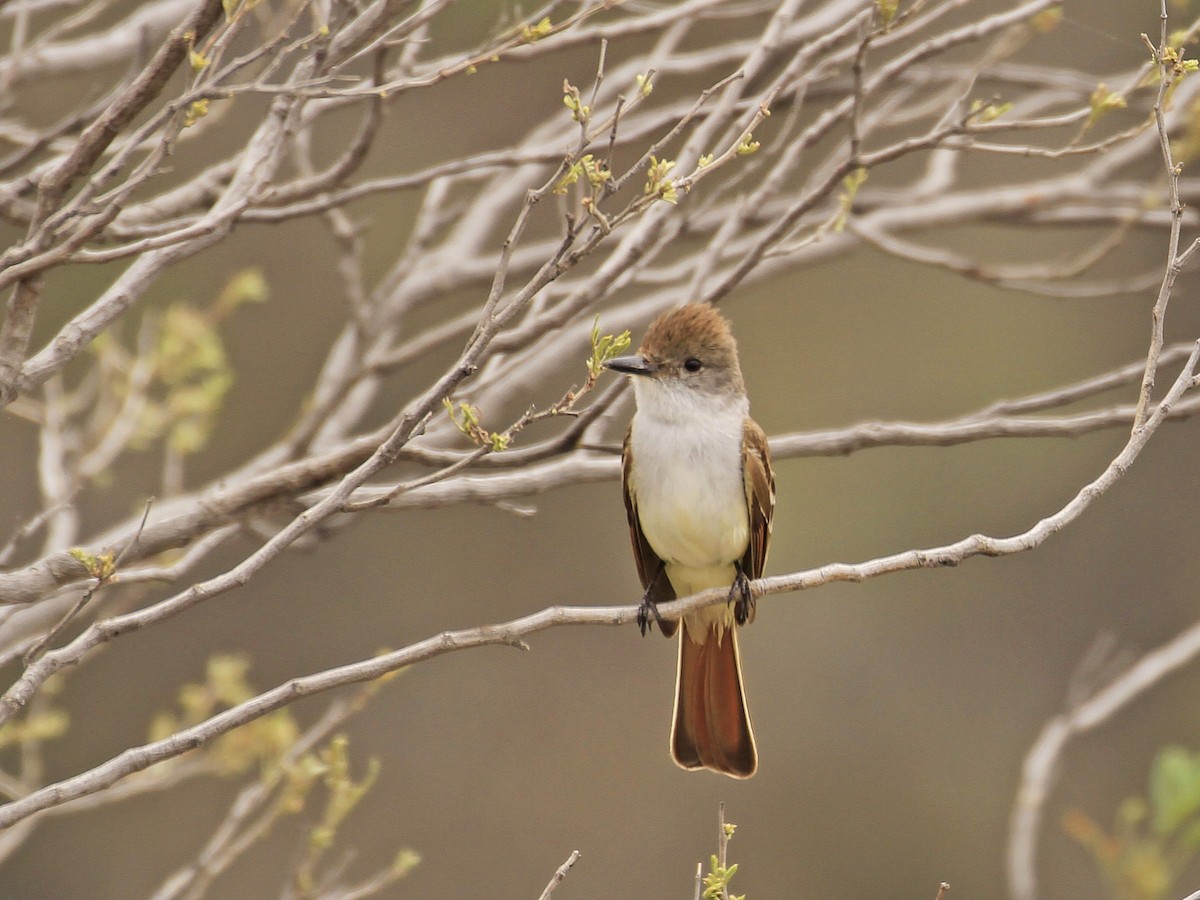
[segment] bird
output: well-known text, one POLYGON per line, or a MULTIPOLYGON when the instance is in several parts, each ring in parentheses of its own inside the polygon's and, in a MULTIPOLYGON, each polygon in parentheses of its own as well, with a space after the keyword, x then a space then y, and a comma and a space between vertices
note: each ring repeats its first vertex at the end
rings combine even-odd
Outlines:
POLYGON ((765 432, 752 418, 730 322, 709 304, 689 303, 664 312, 651 323, 636 354, 608 359, 606 367, 631 379, 637 404, 622 451, 622 487, 635 560, 644 595, 637 617, 643 636, 654 623, 667 638, 680 631, 670 750, 675 763, 686 770, 706 769, 739 779, 751 778, 758 769, 758 754, 747 704, 737 636, 738 627, 753 620, 756 608, 749 582, 763 575, 775 506, 775 482, 765 432), (686 613, 680 622, 663 619, 658 604, 717 587, 729 588, 728 602, 686 613))

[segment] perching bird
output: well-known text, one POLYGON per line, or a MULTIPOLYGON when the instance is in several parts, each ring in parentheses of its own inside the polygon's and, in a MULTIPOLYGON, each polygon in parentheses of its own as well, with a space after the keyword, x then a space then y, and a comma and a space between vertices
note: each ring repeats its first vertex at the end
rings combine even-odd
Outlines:
POLYGON ((774 508, 774 480, 765 433, 749 416, 749 405, 728 320, 709 305, 689 304, 664 313, 651 324, 637 354, 610 359, 607 367, 632 377, 637 407, 623 447, 623 487, 635 558, 645 594, 639 620, 644 634, 653 618, 667 637, 675 633, 678 623, 660 619, 656 604, 717 587, 730 588, 729 602, 685 614, 680 639, 671 745, 674 762, 686 769, 706 768, 737 778, 749 778, 757 770, 757 752, 745 697, 736 626, 753 620, 755 609, 748 582, 763 574, 774 508))

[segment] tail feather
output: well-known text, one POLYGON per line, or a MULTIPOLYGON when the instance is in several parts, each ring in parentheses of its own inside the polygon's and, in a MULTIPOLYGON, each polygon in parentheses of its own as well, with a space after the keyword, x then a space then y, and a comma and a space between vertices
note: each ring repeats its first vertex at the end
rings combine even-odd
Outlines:
POLYGON ((757 752, 746 702, 735 626, 714 625, 697 641, 693 639, 685 620, 680 638, 674 718, 671 737, 672 755, 677 764, 686 769, 706 768, 737 778, 750 778, 757 770, 757 752))

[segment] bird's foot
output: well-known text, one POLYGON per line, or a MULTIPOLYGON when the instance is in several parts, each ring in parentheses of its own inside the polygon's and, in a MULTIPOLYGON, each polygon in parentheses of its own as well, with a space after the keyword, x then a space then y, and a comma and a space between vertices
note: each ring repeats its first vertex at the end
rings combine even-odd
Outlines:
POLYGON ((661 632, 664 620, 658 610, 657 605, 647 594, 643 599, 637 613, 637 623, 642 636, 646 635, 651 629, 653 623, 657 623, 661 632))
POLYGON ((733 583, 731 587, 727 602, 734 605, 734 620, 739 626, 745 624, 754 618, 756 601, 751 591, 750 580, 739 566, 733 583))

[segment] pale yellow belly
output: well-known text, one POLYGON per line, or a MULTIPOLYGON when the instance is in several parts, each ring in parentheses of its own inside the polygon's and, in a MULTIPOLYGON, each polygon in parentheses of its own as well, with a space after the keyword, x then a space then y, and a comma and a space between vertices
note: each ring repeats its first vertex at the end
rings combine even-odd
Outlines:
POLYGON ((718 498, 707 497, 697 503, 638 504, 643 534, 669 568, 678 570, 681 578, 689 578, 694 586, 689 592, 714 586, 714 581, 730 581, 725 576, 726 571, 732 572, 734 562, 742 557, 748 544, 748 519, 743 496, 737 504, 712 502, 718 498))
MULTIPOLYGON (((643 534, 666 566, 665 571, 677 596, 684 597, 712 588, 730 588, 736 576, 736 564, 745 554, 749 540, 749 525, 740 454, 740 441, 728 440, 727 446, 712 446, 711 437, 705 451, 696 451, 703 441, 679 442, 673 447, 660 437, 652 448, 639 443, 635 427, 635 485, 638 515, 643 534)), ((723 603, 687 616, 688 632, 694 639, 703 640, 714 623, 726 627, 732 622, 732 608, 723 603)))

